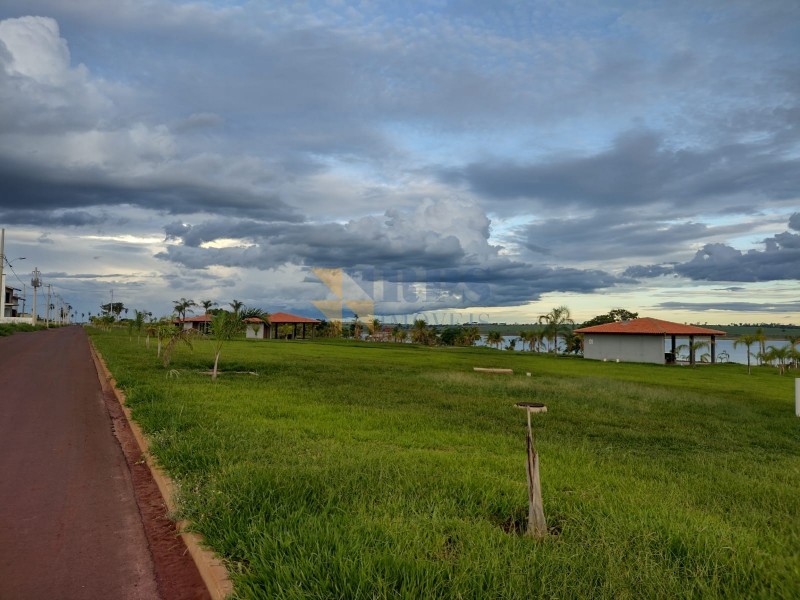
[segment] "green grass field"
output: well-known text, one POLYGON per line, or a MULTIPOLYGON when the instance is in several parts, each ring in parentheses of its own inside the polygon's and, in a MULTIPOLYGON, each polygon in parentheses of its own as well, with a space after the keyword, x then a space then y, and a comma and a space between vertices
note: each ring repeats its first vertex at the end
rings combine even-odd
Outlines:
POLYGON ((224 347, 220 368, 229 371, 255 371, 258 375, 225 373, 215 384, 203 373, 213 362, 209 343, 178 351, 169 370, 161 366, 154 353, 119 331, 92 333, 93 339, 124 391, 160 462, 181 485, 181 513, 228 562, 239 598, 666 598, 685 597, 790 598, 800 597, 800 419, 794 416, 794 378, 765 367, 748 376, 744 366, 729 364, 693 368, 607 363, 474 348, 424 348, 408 345, 326 342, 235 341, 224 347), (553 535, 538 542, 522 534, 527 513, 524 412, 512 406, 521 399, 545 402, 550 412, 534 419, 546 516, 553 535), (514 368, 514 376, 474 374, 472 366, 514 368))

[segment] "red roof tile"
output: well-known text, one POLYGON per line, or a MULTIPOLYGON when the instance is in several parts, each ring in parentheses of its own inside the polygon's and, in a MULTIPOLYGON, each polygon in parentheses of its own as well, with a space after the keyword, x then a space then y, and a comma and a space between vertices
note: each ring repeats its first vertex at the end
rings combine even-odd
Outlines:
POLYGON ((209 314, 205 314, 203 315, 193 316, 187 317, 183 319, 176 319, 175 323, 176 322, 188 323, 195 322, 210 322, 213 316, 209 314))
POLYGON ((640 318, 627 321, 623 321, 576 329, 576 333, 659 335, 680 335, 685 336, 692 335, 711 336, 709 335, 722 336, 727 334, 723 331, 682 324, 651 318, 640 318))
MULTIPOLYGON (((315 324, 321 322, 313 319, 282 312, 269 315, 269 322, 278 324, 287 323, 291 324, 295 323, 299 324, 306 323, 310 323, 315 324)), ((208 314, 206 315, 191 316, 184 319, 176 319, 176 322, 188 323, 195 322, 211 322, 213 315, 208 314)), ((253 317, 244 320, 249 323, 261 322, 261 318, 253 317)))
POLYGON ((269 315, 269 322, 274 324, 289 323, 291 324, 296 323, 300 324, 305 323, 319 323, 320 321, 313 319, 294 315, 282 312, 277 312, 269 315))

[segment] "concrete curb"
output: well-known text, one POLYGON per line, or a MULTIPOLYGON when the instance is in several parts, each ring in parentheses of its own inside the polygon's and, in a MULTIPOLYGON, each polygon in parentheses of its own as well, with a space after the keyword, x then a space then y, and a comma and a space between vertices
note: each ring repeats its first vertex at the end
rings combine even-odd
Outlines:
MULTIPOLYGON (((126 403, 124 393, 116 387, 116 382, 93 343, 90 343, 91 352, 102 388, 112 390, 123 411, 140 449, 169 511, 174 512, 176 508, 176 485, 155 462, 149 451, 149 444, 138 424, 131 417, 131 412, 126 403)), ((204 546, 202 535, 186 531, 189 522, 182 520, 177 522, 177 528, 211 596, 215 600, 223 600, 233 593, 233 586, 226 567, 215 554, 204 546)))

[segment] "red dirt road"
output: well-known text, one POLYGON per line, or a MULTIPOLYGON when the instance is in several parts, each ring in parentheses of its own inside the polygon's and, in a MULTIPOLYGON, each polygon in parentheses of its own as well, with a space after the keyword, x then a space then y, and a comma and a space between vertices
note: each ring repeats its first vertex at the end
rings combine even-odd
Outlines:
POLYGON ((125 447, 130 445, 130 433, 110 393, 102 391, 83 329, 78 326, 0 338, 0 599, 142 599, 205 598, 208 594, 175 529, 164 516, 164 511, 146 467, 136 464, 136 451, 125 447))

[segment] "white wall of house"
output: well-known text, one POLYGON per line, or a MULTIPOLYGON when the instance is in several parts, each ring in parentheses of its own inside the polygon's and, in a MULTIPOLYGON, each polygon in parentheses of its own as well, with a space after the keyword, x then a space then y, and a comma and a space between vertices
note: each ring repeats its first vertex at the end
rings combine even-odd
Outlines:
POLYGON ((591 334, 587 333, 584 337, 584 358, 600 360, 665 364, 664 337, 659 335, 609 334, 591 334))
MULTIPOLYGON (((19 316, 17 317, 0 317, 0 323, 21 324, 33 324, 33 320, 32 316, 19 316)), ((41 317, 40 319, 40 325, 41 323, 41 317)))
POLYGON ((265 324, 263 323, 253 324, 255 323, 248 323, 246 327, 246 338, 251 339, 265 339, 265 324))

